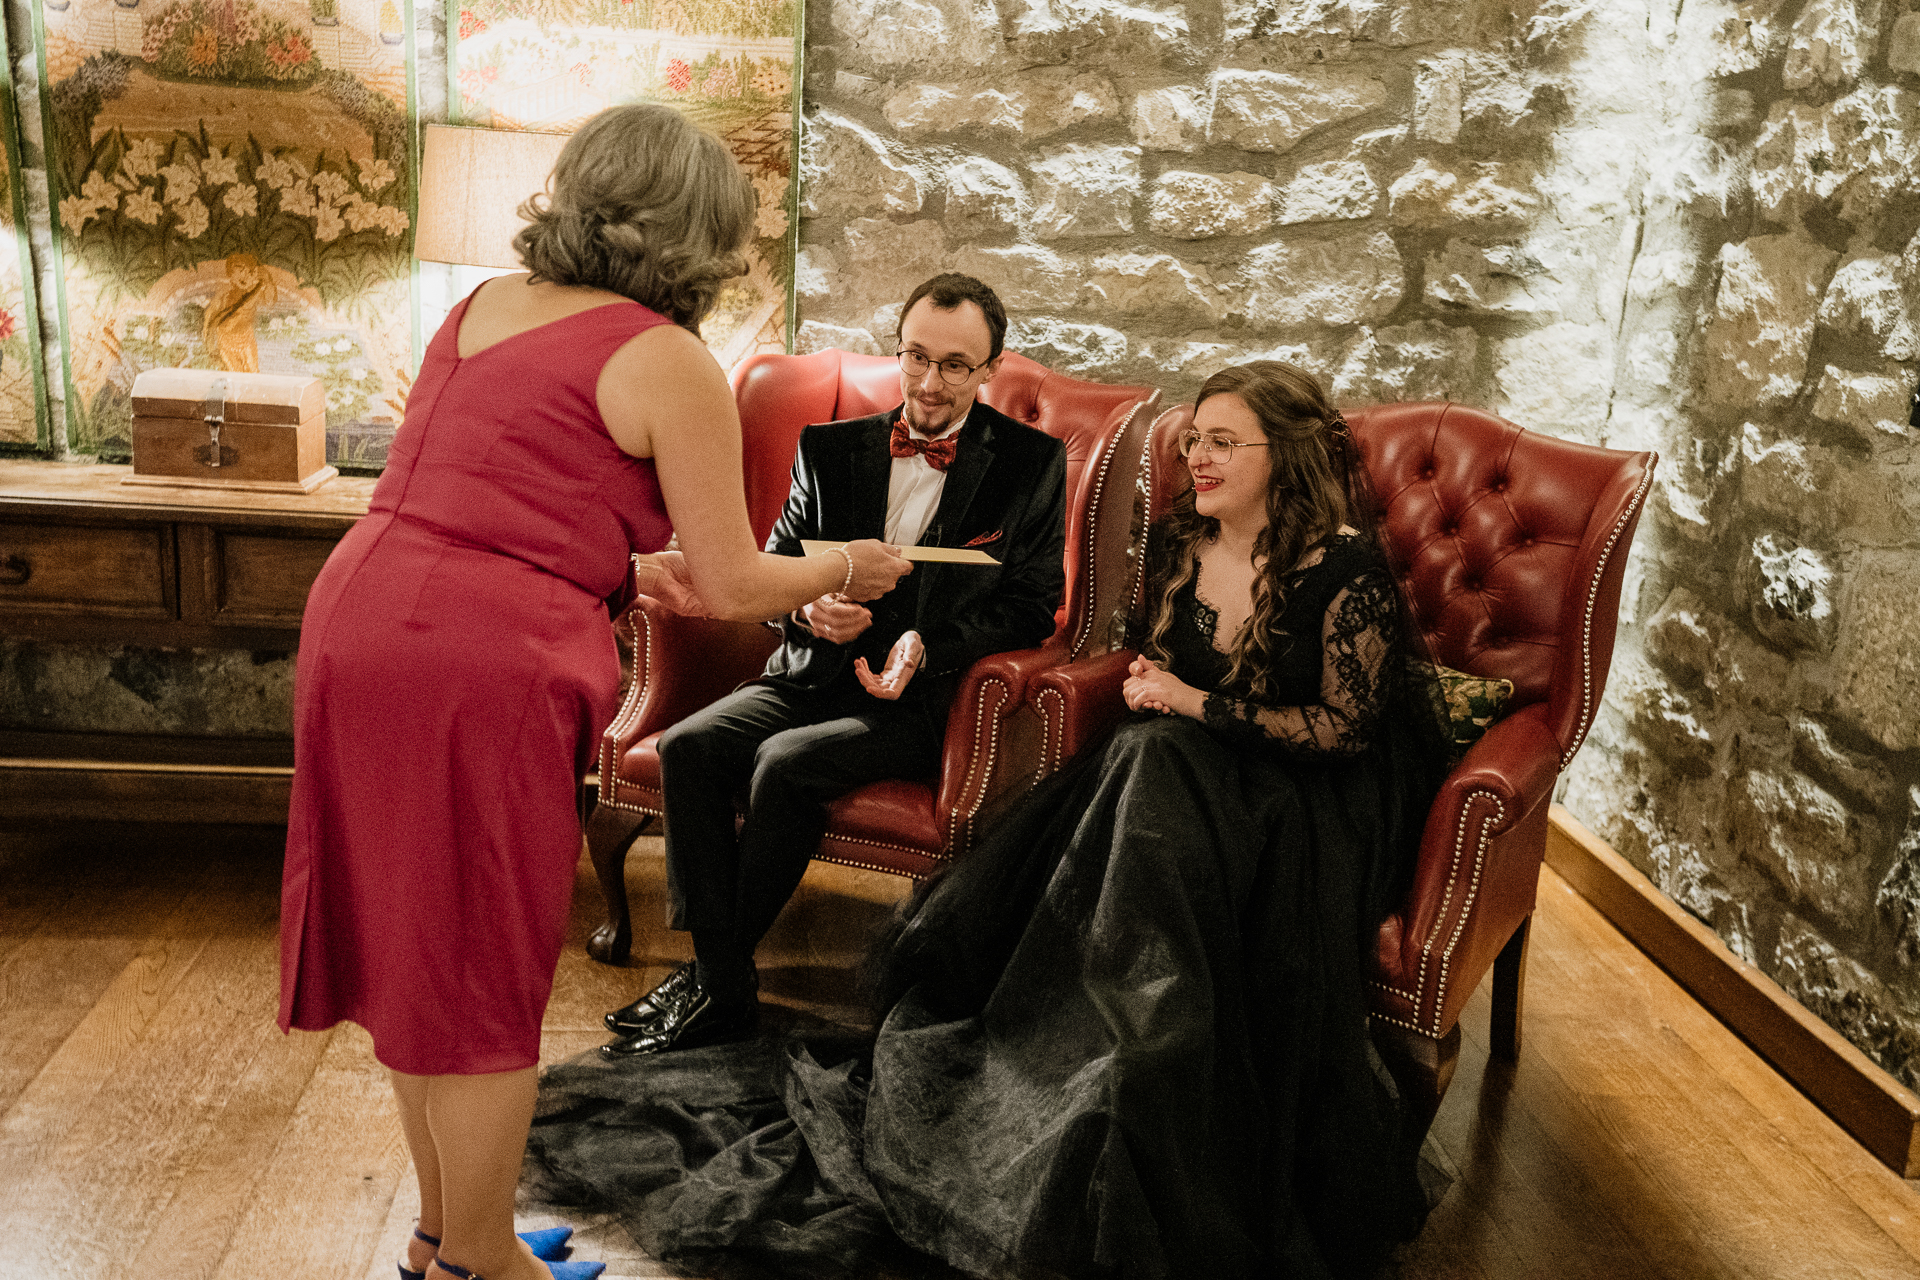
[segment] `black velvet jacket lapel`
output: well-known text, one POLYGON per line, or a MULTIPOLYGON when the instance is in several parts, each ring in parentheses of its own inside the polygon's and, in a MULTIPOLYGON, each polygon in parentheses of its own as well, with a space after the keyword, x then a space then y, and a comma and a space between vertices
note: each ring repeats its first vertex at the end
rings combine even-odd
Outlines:
POLYGON ((854 516, 855 538, 884 538, 892 464, 889 446, 893 423, 900 412, 896 409, 893 414, 875 416, 855 442, 853 454, 849 460, 853 483, 847 499, 854 516))

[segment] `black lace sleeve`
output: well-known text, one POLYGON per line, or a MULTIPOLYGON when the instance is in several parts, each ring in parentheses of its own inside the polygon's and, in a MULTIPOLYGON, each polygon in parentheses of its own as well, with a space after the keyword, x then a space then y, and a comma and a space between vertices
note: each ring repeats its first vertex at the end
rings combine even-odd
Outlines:
POLYGON ((1267 706, 1217 693, 1205 698, 1204 723, 1229 740, 1244 745, 1271 745, 1299 758, 1337 759, 1357 755, 1368 747, 1385 709, 1391 683, 1387 660, 1392 651, 1398 609, 1393 584, 1385 569, 1375 567, 1358 576, 1333 597, 1325 613, 1322 634, 1321 702, 1294 706, 1267 706))

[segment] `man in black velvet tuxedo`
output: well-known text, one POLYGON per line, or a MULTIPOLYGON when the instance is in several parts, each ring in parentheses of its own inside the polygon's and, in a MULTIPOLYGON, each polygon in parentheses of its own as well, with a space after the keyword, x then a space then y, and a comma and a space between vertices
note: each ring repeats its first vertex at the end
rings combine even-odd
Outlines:
POLYGON ((1006 314, 993 290, 967 275, 946 274, 924 283, 909 297, 898 326, 903 405, 883 415, 807 427, 798 442, 789 497, 768 541, 769 552, 802 555, 801 540, 879 538, 891 544, 979 548, 999 565, 923 563, 869 607, 828 594, 781 622, 785 640, 761 678, 673 727, 659 740, 673 927, 692 930, 696 958, 635 1003, 606 1017, 618 1038, 601 1052, 619 1057, 711 1042, 751 1031, 758 1013, 753 951, 795 888, 824 830, 827 802, 872 780, 923 777, 937 772, 949 704, 965 669, 985 654, 1037 645, 1050 635, 1063 588, 1065 450, 1057 439, 1007 418, 975 398, 999 368, 1006 314), (734 798, 744 787, 750 808, 736 834, 734 798))

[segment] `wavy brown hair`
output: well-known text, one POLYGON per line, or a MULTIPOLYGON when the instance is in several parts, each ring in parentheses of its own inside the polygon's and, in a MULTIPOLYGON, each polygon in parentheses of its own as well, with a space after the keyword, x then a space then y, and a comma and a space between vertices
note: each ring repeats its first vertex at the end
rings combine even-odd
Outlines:
POLYGON ((726 282, 747 272, 744 250, 755 224, 755 191, 723 144, 670 107, 633 103, 603 111, 584 124, 563 147, 544 193, 536 193, 517 210, 531 224, 517 232, 512 245, 536 281, 601 288, 629 297, 695 333, 726 282))
MULTIPOLYGON (((1344 419, 1317 380, 1301 368, 1279 361, 1255 361, 1221 370, 1205 381, 1195 401, 1195 409, 1215 395, 1236 395, 1258 419, 1267 442, 1271 472, 1266 497, 1266 524, 1256 539, 1254 554, 1260 569, 1256 579, 1251 617, 1232 647, 1229 682, 1245 680, 1256 700, 1272 696, 1270 677, 1281 635, 1276 629, 1293 571, 1310 548, 1346 524, 1371 527, 1365 476, 1344 419)), ((1171 660, 1164 641, 1173 623, 1175 593, 1198 576, 1198 549, 1219 535, 1219 521, 1198 514, 1191 482, 1174 499, 1159 528, 1167 543, 1167 569, 1152 596, 1154 607, 1144 648, 1148 656, 1165 665, 1171 660)))

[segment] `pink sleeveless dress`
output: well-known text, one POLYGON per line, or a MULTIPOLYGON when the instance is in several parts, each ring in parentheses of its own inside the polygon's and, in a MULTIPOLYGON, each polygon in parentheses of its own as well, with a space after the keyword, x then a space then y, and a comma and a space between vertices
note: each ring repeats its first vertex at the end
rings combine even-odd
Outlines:
POLYGON ((537 1063, 540 1029, 565 932, 581 839, 575 784, 617 708, 620 669, 604 600, 625 587, 630 551, 658 551, 671 534, 653 464, 621 452, 598 415, 595 391, 605 361, 630 338, 668 320, 635 303, 611 303, 523 332, 462 360, 456 338, 470 298, 456 308, 432 341, 368 513, 336 547, 307 602, 296 669, 295 766, 281 913, 281 1028, 323 1029, 348 1019, 370 1031, 379 1061, 406 1074, 477 1074, 525 1068, 537 1063))

